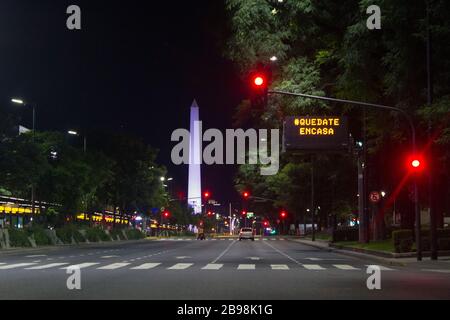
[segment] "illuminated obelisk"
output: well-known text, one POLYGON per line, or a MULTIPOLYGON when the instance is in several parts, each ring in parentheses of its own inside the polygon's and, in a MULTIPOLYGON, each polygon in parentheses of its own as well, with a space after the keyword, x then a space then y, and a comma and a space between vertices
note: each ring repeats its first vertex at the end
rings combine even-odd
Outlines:
POLYGON ((188 187, 188 205, 192 207, 195 214, 200 214, 202 210, 201 202, 202 198, 201 191, 201 158, 202 153, 201 138, 201 124, 199 120, 199 107, 194 99, 190 109, 190 133, 189 156, 189 164, 188 187))

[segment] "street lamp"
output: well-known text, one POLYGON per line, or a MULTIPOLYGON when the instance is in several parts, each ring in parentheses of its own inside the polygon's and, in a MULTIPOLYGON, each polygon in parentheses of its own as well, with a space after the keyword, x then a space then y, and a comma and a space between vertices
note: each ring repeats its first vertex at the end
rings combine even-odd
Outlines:
MULTIPOLYGON (((87 145, 87 139, 86 135, 83 135, 83 152, 86 153, 87 145)), ((68 133, 70 135, 78 136, 80 134, 76 131, 74 130, 68 130, 67 134, 68 133)))
MULTIPOLYGON (((35 109, 35 104, 27 104, 24 100, 16 98, 11 98, 11 102, 25 106, 31 106, 32 108, 32 138, 33 144, 35 140, 36 114, 35 109)), ((31 186, 31 191, 32 213, 34 216, 35 212, 35 190, 34 183, 32 183, 31 186)))

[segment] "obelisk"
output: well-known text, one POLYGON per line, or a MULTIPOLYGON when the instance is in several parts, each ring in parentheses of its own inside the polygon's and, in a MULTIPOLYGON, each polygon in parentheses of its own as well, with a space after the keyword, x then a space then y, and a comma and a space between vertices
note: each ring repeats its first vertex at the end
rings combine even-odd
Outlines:
POLYGON ((201 188, 201 161, 202 157, 201 132, 202 132, 201 123, 199 120, 199 107, 194 99, 190 109, 190 130, 189 153, 189 162, 188 185, 188 205, 193 208, 194 214, 200 214, 202 210, 202 206, 201 201, 202 201, 201 188))

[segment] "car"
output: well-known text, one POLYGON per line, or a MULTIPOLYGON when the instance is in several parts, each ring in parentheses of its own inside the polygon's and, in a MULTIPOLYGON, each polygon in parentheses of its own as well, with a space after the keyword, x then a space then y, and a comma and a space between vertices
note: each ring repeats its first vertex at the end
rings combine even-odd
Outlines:
POLYGON ((254 230, 251 228, 241 228, 239 234, 239 241, 241 241, 243 239, 252 239, 250 240, 254 241, 254 230))

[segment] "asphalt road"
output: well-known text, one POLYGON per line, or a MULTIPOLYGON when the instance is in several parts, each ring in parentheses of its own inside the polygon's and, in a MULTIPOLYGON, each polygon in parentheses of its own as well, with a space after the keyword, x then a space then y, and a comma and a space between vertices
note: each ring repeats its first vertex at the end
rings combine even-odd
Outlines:
POLYGON ((199 299, 237 300, 242 299, 273 300, 284 299, 450 299, 450 262, 445 270, 429 270, 416 266, 404 267, 381 265, 381 290, 368 290, 366 282, 370 275, 366 273, 367 266, 377 263, 317 249, 297 242, 290 238, 276 237, 257 241, 229 239, 187 240, 148 240, 130 243, 107 243, 77 247, 62 247, 19 252, 0 252, 0 300, 17 299, 178 299, 186 300, 199 299), (66 283, 69 275, 66 268, 77 264, 81 271, 81 290, 69 290, 66 283))

